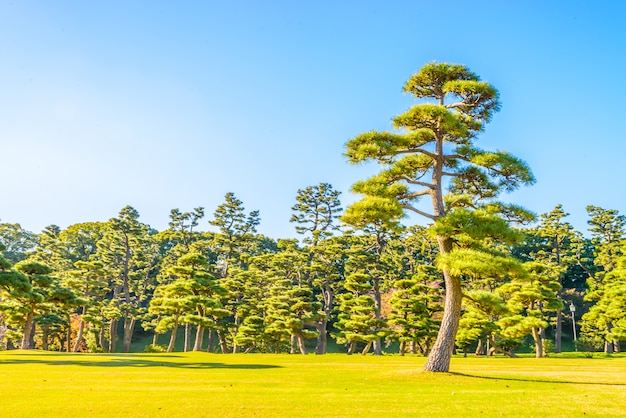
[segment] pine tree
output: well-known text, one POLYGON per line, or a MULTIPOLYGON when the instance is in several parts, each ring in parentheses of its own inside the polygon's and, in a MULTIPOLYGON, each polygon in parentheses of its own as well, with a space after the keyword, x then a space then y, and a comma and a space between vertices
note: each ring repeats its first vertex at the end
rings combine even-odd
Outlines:
POLYGON ((626 218, 616 210, 608 210, 591 205, 586 208, 590 218, 588 222, 594 248, 594 263, 598 270, 588 281, 589 290, 585 295, 585 300, 597 302, 595 306, 591 308, 589 312, 582 316, 581 330, 585 333, 585 339, 600 341, 604 346, 604 352, 609 353, 620 350, 619 339, 615 339, 613 317, 615 304, 611 302, 611 298, 616 298, 619 307, 620 272, 613 273, 624 254, 622 244, 624 237, 626 222, 626 218))
MULTIPOLYGON (((404 87, 405 91, 424 101, 393 119, 397 132, 368 132, 348 141, 346 154, 351 162, 377 161, 384 169, 369 179, 355 184, 352 190, 365 196, 358 204, 362 211, 369 210, 387 221, 400 220, 407 210, 435 222, 460 209, 469 210, 486 205, 508 217, 527 218, 527 214, 515 207, 499 204, 494 201, 500 192, 513 190, 521 184, 530 184, 535 182, 531 172, 523 162, 508 153, 502 151, 488 152, 473 145, 478 135, 500 106, 497 90, 462 65, 432 63, 425 66, 408 80, 404 87), (431 197, 432 212, 423 209, 415 204, 423 196, 431 197)), ((448 371, 460 318, 462 296, 461 273, 454 275, 444 266, 443 271, 446 292, 445 307, 439 334, 425 366, 430 371, 448 371)), ((441 233, 437 237, 440 255, 445 255, 455 248, 454 236, 441 233)))

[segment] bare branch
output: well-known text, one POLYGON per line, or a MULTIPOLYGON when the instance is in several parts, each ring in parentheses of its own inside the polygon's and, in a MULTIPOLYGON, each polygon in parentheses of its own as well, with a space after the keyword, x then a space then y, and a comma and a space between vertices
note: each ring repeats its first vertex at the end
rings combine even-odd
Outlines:
POLYGON ((410 184, 417 185, 425 187, 429 189, 426 193, 430 193, 430 190, 434 190, 435 186, 429 183, 418 181, 414 179, 407 176, 400 176, 399 179, 401 179, 405 181, 410 184))
POLYGON ((400 205, 405 209, 409 210, 415 213, 430 219, 434 221, 434 220, 438 219, 435 216, 428 213, 422 211, 412 206, 405 204, 400 205))

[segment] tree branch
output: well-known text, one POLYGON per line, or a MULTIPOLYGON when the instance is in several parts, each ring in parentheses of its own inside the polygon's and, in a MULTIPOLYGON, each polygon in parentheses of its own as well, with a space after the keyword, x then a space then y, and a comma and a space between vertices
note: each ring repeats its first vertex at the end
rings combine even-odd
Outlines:
POLYGON ((401 204, 402 207, 415 213, 430 219, 434 221, 434 220, 438 219, 435 216, 428 213, 422 211, 407 204, 401 204))

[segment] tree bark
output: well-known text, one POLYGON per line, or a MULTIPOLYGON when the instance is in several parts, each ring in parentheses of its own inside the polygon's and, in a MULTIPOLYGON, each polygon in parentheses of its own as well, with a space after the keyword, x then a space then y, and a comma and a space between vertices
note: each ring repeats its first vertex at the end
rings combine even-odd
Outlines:
POLYGON ((190 323, 186 323, 185 325, 184 344, 184 352, 186 352, 190 351, 192 327, 191 327, 190 323))
MULTIPOLYGON (((614 345, 612 341, 609 341, 605 339, 605 342, 604 353, 608 354, 612 354, 614 350, 614 345)), ((606 334, 608 335, 611 331, 613 327, 612 322, 608 321, 606 325, 607 329, 606 334)))
POLYGON ((207 352, 212 353, 214 352, 213 346, 214 348, 215 334, 215 330, 211 329, 210 329, 208 333, 208 339, 207 352))
POLYGON ((176 338, 178 327, 178 318, 176 318, 173 326, 169 344, 167 350, 167 352, 173 352, 175 345, 176 338))
POLYGON ((224 334, 223 331, 217 331, 218 339, 219 339, 220 349, 223 355, 229 352, 227 342, 224 334))
POLYGON ((295 333, 290 335, 290 354, 296 354, 298 349, 297 346, 298 342, 297 340, 297 336, 295 333))
POLYGON ((535 352, 536 358, 540 358, 543 357, 543 339, 541 336, 540 330, 536 328, 532 328, 532 334, 535 344, 535 352))
POLYGON ((126 317, 124 320, 124 325, 123 348, 123 352, 126 353, 130 352, 131 344, 135 326, 137 320, 133 317, 126 317))
POLYGON ((77 333, 76 341, 72 349, 72 352, 77 352, 79 348, 80 344, 80 341, 83 339, 84 325, 83 317, 86 313, 86 306, 83 306, 82 309, 79 325, 77 333))
POLYGON ((306 355, 308 354, 305 343, 305 340, 302 334, 298 334, 297 336, 298 346, 301 354, 306 355))
MULTIPOLYGON (((111 353, 115 352, 116 348, 117 338, 117 328, 118 320, 114 318, 110 320, 109 331, 109 346, 108 351, 111 353)), ((69 340, 68 343, 69 345, 69 340)))
POLYGON ((318 333, 316 350, 316 354, 325 354, 327 346, 327 327, 330 316, 331 316, 332 306, 334 299, 334 293, 329 283, 325 283, 323 289, 322 289, 324 301, 324 317, 316 326, 318 333))
POLYGON ((482 337, 478 339, 478 341, 477 346, 475 351, 475 355, 486 355, 485 344, 482 337))
POLYGON ((34 330, 34 312, 29 312, 26 317, 26 319, 23 330, 23 337, 21 343, 20 348, 24 350, 31 349, 31 336, 34 330))
MULTIPOLYGON (((460 278, 451 275, 449 271, 444 268, 443 273, 445 284, 445 297, 443 317, 437 338, 432 348, 423 370, 437 372, 448 372, 452 355, 454 350, 456 334, 458 330, 461 312, 462 290, 460 278)), ((451 239, 439 236, 437 238, 440 249, 440 253, 444 254, 450 252, 452 245, 451 239)))
POLYGON ((46 324, 42 326, 42 350, 47 351, 48 349, 49 330, 49 326, 50 325, 46 324))
POLYGON ((202 349, 204 333, 205 328, 203 326, 199 325, 197 327, 193 351, 201 351, 202 349))

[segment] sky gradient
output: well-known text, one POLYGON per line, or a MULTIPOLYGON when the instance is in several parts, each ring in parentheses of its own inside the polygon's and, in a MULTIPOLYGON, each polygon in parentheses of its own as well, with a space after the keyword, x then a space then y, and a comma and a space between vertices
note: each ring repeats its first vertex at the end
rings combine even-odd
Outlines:
POLYGON ((530 164, 538 183, 503 197, 540 214, 562 203, 574 227, 586 233, 587 204, 626 212, 626 196, 622 185, 625 150, 622 101, 626 94, 626 3, 610 1, 472 1, 317 1, 313 2, 273 1, 0 1, 0 219, 36 232, 53 223, 63 228, 75 223, 108 220, 127 204, 138 210, 142 221, 158 229, 166 229, 170 208, 188 211, 203 205, 207 214, 201 225, 203 230, 228 191, 243 201, 246 211, 261 210, 259 232, 277 239, 297 236, 289 221, 297 190, 326 181, 342 192, 344 207, 357 198, 349 192, 351 184, 376 172, 376 166, 350 166, 343 156, 345 143, 360 132, 391 129, 391 119, 416 102, 401 91, 405 81, 424 64, 434 61, 464 64, 500 91, 502 106, 476 144, 483 149, 505 149, 530 164))

